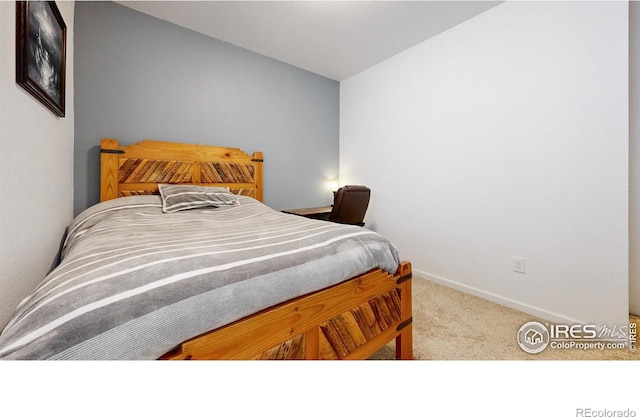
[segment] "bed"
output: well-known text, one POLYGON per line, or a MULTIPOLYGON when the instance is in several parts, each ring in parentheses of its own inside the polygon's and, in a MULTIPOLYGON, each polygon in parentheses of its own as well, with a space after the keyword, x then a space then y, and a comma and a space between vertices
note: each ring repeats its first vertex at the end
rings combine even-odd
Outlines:
POLYGON ((0 359, 333 359, 366 359, 395 339, 396 359, 412 359, 411 263, 399 260, 396 246, 371 230, 281 213, 263 204, 263 155, 258 152, 251 155, 234 148, 151 141, 121 147, 115 139, 101 140, 101 202, 79 214, 68 228, 62 252, 62 261, 18 307, 15 314, 0 335, 0 359))

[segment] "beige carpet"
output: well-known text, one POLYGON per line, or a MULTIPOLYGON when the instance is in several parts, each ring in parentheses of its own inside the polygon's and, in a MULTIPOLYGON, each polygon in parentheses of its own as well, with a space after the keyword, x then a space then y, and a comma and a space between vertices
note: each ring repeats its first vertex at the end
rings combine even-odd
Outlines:
MULTIPOLYGON (((592 350, 564 349, 552 349, 548 347, 539 354, 528 354, 519 347, 516 339, 519 328, 528 321, 545 321, 529 315, 421 278, 413 277, 413 310, 414 358, 422 360, 640 360, 639 351, 633 353, 628 349, 592 350)), ((394 344, 390 343, 369 359, 394 359, 394 344)), ((640 319, 631 318, 637 322, 640 328, 640 319)))

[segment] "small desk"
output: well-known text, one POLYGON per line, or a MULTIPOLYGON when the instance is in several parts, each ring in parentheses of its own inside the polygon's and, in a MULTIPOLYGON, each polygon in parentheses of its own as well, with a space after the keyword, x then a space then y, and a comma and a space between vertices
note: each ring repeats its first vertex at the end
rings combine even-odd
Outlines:
POLYGON ((316 219, 327 220, 332 209, 332 206, 326 206, 324 207, 300 208, 288 209, 282 210, 282 212, 301 216, 309 218, 316 219))

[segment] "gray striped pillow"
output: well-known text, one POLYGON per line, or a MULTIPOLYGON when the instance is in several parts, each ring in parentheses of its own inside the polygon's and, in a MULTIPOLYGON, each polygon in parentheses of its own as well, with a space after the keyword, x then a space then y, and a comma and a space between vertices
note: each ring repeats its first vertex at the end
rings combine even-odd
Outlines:
POLYGON ((237 197, 230 192, 228 188, 203 186, 180 185, 159 184, 159 190, 162 200, 163 213, 172 213, 184 210, 207 207, 235 206, 239 205, 237 197))

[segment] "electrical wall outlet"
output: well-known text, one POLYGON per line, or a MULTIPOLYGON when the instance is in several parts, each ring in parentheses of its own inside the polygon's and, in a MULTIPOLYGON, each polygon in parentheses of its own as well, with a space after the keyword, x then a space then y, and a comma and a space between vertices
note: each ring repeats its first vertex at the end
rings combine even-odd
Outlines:
POLYGON ((525 273, 525 259, 521 257, 513 257, 513 271, 520 273, 525 273))

